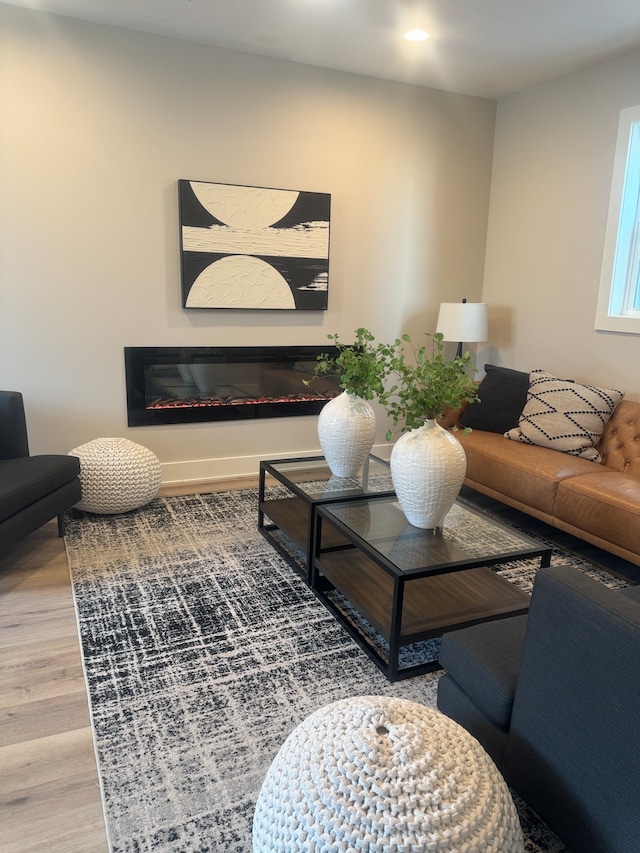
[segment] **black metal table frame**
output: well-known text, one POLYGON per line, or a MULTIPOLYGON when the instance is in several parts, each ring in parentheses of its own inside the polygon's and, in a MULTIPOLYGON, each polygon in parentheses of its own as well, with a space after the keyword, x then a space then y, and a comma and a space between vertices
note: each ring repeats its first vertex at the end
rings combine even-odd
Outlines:
MULTIPOLYGON (((266 460, 260 461, 258 507, 258 530, 262 535, 303 579, 310 587, 314 548, 314 537, 313 533, 317 507, 327 504, 361 500, 367 495, 357 494, 340 497, 325 496, 319 499, 311 499, 309 494, 292 482, 274 466, 280 463, 294 463, 317 462, 325 459, 323 455, 316 455, 311 457, 300 457, 266 460), (278 525, 271 523, 265 524, 264 518, 267 513, 265 497, 265 478, 267 473, 292 492, 297 497, 309 506, 309 520, 307 532, 306 548, 304 552, 304 568, 271 532, 279 529, 278 525)), ((393 489, 368 497, 372 499, 394 495, 393 489)), ((371 454, 365 464, 367 466, 370 458, 382 464, 388 466, 388 461, 371 454)))
MULTIPOLYGON (((314 516, 312 536, 313 542, 313 557, 311 561, 310 584, 316 595, 351 636, 385 675, 390 683, 441 669, 437 660, 400 668, 399 661, 405 583, 412 580, 455 572, 498 565, 511 560, 540 557, 540 568, 550 566, 552 548, 547 546, 513 551, 488 557, 475 558, 455 564, 448 564, 404 573, 383 555, 345 524, 336 518, 328 518, 323 509, 331 509, 330 505, 318 506, 314 516), (321 548, 323 519, 338 529, 346 539, 390 576, 394 582, 388 660, 384 658, 367 638, 327 595, 336 588, 318 570, 316 560, 324 553, 346 548, 321 548)), ((479 512, 459 499, 471 512, 479 512)), ((495 520, 497 526, 509 529, 507 525, 495 520)), ((443 631, 433 632, 433 637, 441 636, 443 631)), ((377 496, 373 496, 370 500, 376 500, 377 496)))

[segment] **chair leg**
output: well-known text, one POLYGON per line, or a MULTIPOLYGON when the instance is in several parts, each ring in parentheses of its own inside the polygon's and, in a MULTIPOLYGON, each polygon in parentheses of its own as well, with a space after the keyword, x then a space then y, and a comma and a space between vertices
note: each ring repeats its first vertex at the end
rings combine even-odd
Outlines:
POLYGON ((65 516, 63 512, 57 516, 58 526, 58 537, 64 537, 65 533, 65 516))

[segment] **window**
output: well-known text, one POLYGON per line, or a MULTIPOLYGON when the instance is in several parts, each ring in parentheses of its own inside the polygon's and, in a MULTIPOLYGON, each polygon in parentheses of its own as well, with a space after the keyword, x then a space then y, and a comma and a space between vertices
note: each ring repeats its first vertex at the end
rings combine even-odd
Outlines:
POLYGON ((621 110, 604 250, 595 328, 601 330, 640 334, 640 106, 621 110))

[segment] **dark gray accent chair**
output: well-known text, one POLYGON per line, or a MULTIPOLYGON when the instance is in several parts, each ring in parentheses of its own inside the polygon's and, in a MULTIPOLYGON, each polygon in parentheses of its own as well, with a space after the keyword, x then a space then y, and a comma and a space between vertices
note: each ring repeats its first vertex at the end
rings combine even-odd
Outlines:
POLYGON ((528 615, 478 625, 446 634, 442 640, 439 660, 445 670, 438 687, 438 709, 461 724, 483 744, 509 783, 574 853, 637 853, 640 849, 640 586, 614 590, 573 568, 564 565, 537 571, 528 615))
POLYGON ((64 512, 81 499, 80 465, 77 457, 62 455, 29 455, 26 421, 22 393, 0 390, 0 555, 28 535, 53 518, 58 517, 58 534, 64 535, 64 512))

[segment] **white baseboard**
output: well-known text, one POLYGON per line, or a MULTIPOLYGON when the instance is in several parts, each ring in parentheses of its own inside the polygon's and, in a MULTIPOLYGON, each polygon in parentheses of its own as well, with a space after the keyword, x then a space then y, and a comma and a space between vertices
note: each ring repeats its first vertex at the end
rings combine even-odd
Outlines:
MULTIPOLYGON (((227 478, 258 476, 261 459, 284 459, 291 455, 282 453, 272 455, 233 457, 227 457, 166 463, 162 463, 162 485, 170 484, 179 485, 191 483, 208 482, 227 478)), ((372 453, 381 458, 388 459, 392 445, 385 443, 374 446, 372 453)), ((318 450, 296 453, 296 458, 304 458, 318 455, 318 450)))

